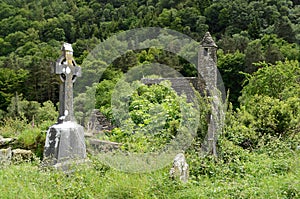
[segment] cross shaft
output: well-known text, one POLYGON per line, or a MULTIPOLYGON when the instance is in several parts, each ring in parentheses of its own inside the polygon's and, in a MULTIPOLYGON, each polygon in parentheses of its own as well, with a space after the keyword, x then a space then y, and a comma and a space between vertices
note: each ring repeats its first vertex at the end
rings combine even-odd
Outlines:
POLYGON ((59 75, 60 82, 59 101, 60 105, 58 122, 69 121, 73 121, 74 119, 73 102, 73 84, 76 80, 76 78, 81 76, 81 67, 77 66, 75 61, 73 57, 73 50, 71 44, 65 43, 64 43, 61 50, 62 50, 62 54, 60 58, 56 61, 54 69, 54 73, 59 75))

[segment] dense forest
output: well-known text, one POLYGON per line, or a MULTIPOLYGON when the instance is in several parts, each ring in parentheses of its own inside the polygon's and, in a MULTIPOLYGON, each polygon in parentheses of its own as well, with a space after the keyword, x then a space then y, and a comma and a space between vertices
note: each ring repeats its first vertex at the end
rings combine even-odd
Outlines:
MULTIPOLYGON (((0 164, 0 192, 9 189, 17 179, 15 173, 25 176, 24 184, 18 184, 25 188, 22 196, 17 195, 17 186, 4 196, 9 197, 33 197, 99 198, 103 192, 108 198, 294 198, 300 197, 299 177, 300 115, 300 0, 217 0, 88 0, 0 0, 0 137, 15 137, 19 142, 17 146, 33 150, 37 157, 41 158, 47 128, 56 122, 59 85, 59 80, 51 71, 53 64, 61 54, 60 49, 64 41, 73 45, 75 61, 82 67, 82 73, 95 74, 99 72, 85 61, 91 51, 100 43, 118 33, 136 28, 155 27, 172 29, 188 36, 199 43, 208 30, 217 44, 218 69, 221 74, 228 96, 228 104, 223 132, 219 135, 218 146, 218 157, 199 155, 199 150, 207 129, 206 116, 209 112, 209 97, 198 96, 201 109, 200 116, 189 115, 200 120, 201 126, 197 131, 197 136, 191 146, 186 152, 187 161, 190 166, 190 180, 188 184, 172 181, 168 177, 166 168, 149 174, 132 175, 116 171, 98 162, 92 156, 90 168, 81 168, 72 179, 60 173, 50 173, 40 172, 35 162, 30 164, 22 163, 23 169, 17 163, 14 167, 2 169, 0 164), (52 188, 40 186, 38 182, 53 183, 52 188), (38 195, 30 189, 31 183, 35 184, 38 195), (36 181, 29 180, 32 175, 36 175, 36 181), (120 182, 125 178, 129 183, 120 182)), ((130 51, 118 58, 106 68, 96 85, 95 106, 118 127, 106 133, 100 138, 125 144, 122 150, 142 153, 156 150, 170 141, 177 133, 181 122, 180 105, 190 111, 191 105, 171 91, 169 81, 150 87, 135 83, 139 87, 130 98, 129 111, 130 117, 122 124, 131 128, 125 130, 113 117, 111 111, 111 98, 116 83, 134 66, 153 62, 170 66, 184 76, 197 76, 196 68, 181 57, 161 49, 148 48, 141 50, 130 51), (157 124, 162 131, 147 137, 142 133, 154 131, 148 124, 157 124), (151 115, 152 107, 159 107, 160 111, 151 115), (165 122, 160 122, 159 117, 167 118, 165 122)), ((74 100, 75 105, 86 104, 87 95, 77 95, 74 100)), ((82 118, 86 109, 82 108, 74 116, 82 118)), ((100 60, 102 65, 108 65, 105 60, 100 60)))
MULTIPOLYGON (((12 97, 17 93, 28 100, 42 102, 49 100, 57 103, 57 82, 50 72, 51 63, 55 61, 60 53, 59 51, 62 41, 72 43, 76 60, 80 64, 87 54, 94 48, 96 44, 121 31, 142 27, 166 27, 178 31, 191 37, 199 42, 207 30, 216 38, 219 49, 219 61, 218 65, 227 89, 231 92, 231 100, 235 107, 239 104, 237 99, 240 94, 244 77, 240 72, 252 73, 257 70, 260 66, 252 64, 262 61, 273 64, 277 61, 292 60, 299 60, 300 27, 299 22, 300 14, 299 1, 289 1, 285 0, 279 1, 247 1, 243 0, 231 1, 195 1, 191 0, 181 1, 84 1, 1 1, 0 26, 0 41, 1 93, 0 98, 1 110, 6 111, 12 97)), ((181 69, 180 62, 168 63, 170 59, 162 58, 158 61, 181 69)), ((184 74, 190 74, 185 70, 180 70, 184 74)), ((119 69, 124 66, 115 66, 119 69)), ((163 53, 167 58, 167 53, 163 53)))

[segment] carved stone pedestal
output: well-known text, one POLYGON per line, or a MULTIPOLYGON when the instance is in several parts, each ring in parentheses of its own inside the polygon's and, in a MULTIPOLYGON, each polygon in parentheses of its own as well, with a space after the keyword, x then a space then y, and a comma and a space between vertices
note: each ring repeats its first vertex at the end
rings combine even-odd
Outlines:
POLYGON ((44 162, 48 165, 52 165, 61 164, 65 162, 69 162, 71 160, 81 160, 86 158, 86 148, 84 136, 84 130, 82 126, 72 121, 64 122, 59 124, 55 124, 48 129, 45 145, 44 152, 44 162))

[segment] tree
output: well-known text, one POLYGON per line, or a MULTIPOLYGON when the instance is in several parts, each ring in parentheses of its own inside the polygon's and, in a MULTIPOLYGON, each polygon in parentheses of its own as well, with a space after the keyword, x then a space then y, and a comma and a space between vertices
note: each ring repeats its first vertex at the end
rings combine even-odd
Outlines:
POLYGON ((259 38, 260 31, 261 33, 261 28, 259 22, 257 21, 259 21, 257 17, 258 16, 255 16, 254 21, 250 23, 250 25, 248 27, 249 35, 252 37, 250 38, 257 39, 259 38))
POLYGON ((245 77, 244 76, 241 72, 245 72, 245 55, 237 51, 235 53, 231 54, 224 54, 221 50, 218 54, 218 69, 220 72, 225 86, 229 91, 229 100, 233 105, 235 109, 239 105, 238 100, 239 96, 242 89, 242 85, 245 77))
POLYGON ((246 69, 245 67, 245 72, 250 73, 252 73, 257 70, 257 66, 253 64, 264 60, 264 56, 262 48, 263 47, 260 40, 255 40, 251 42, 250 42, 245 50, 245 63, 246 69))
POLYGON ((284 93, 285 89, 295 87, 295 93, 300 92, 296 89, 300 88, 294 85, 299 84, 300 70, 299 61, 286 61, 284 62, 278 62, 274 65, 263 62, 256 64, 261 68, 252 75, 248 75, 246 85, 242 91, 241 103, 246 104, 251 98, 251 96, 257 95, 263 95, 279 99, 281 99, 281 97, 284 93))
POLYGON ((274 64, 278 61, 284 61, 284 58, 281 52, 280 53, 280 49, 276 46, 271 44, 269 45, 268 45, 265 51, 265 61, 268 63, 274 64))
POLYGON ((240 34, 236 34, 232 35, 232 37, 226 35, 221 39, 220 39, 218 43, 219 47, 220 48, 222 49, 224 53, 234 53, 238 50, 239 52, 244 53, 250 41, 249 37, 247 32, 241 32, 240 34))
POLYGON ((20 31, 22 32, 26 30, 30 25, 27 19, 21 16, 22 15, 18 15, 16 16, 11 16, 0 21, 0 27, 1 27, 0 31, 0 35, 2 36, 6 36, 11 33, 18 32, 16 31, 20 31))
POLYGON ((17 93, 21 94, 22 92, 23 94, 26 89, 25 82, 27 79, 29 75, 28 76, 28 71, 23 69, 15 70, 10 69, 6 68, 1 68, 0 73, 0 109, 5 110, 6 110, 8 106, 10 103, 12 97, 17 93))
POLYGON ((275 32, 278 36, 291 43, 295 42, 295 35, 294 31, 292 27, 292 25, 288 17, 284 16, 275 24, 275 32))
POLYGON ((232 124, 227 127, 228 138, 236 144, 250 150, 265 146, 277 139, 289 139, 299 132, 300 112, 300 104, 299 100, 300 96, 300 84, 299 86, 300 69, 298 61, 286 61, 284 62, 278 62, 274 65, 263 63, 259 64, 263 66, 256 72, 247 76, 247 83, 242 90, 242 95, 240 99, 240 105, 230 122, 232 124))

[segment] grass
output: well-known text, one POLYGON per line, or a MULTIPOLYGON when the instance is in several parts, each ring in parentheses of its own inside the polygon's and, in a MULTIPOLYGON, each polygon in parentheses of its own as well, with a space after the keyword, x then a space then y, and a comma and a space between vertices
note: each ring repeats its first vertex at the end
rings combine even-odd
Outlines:
POLYGON ((165 168, 154 172, 142 174, 136 174, 120 172, 102 165, 95 157, 91 157, 91 163, 82 165, 75 167, 74 172, 68 175, 62 172, 56 170, 41 168, 39 162, 23 163, 0 167, 0 188, 1 198, 300 198, 300 181, 299 152, 293 154, 280 159, 267 156, 263 154, 252 154, 251 160, 237 164, 236 167, 242 165, 242 169, 232 172, 233 174, 228 175, 228 169, 235 169, 228 164, 225 165, 217 164, 218 171, 213 177, 206 175, 199 176, 197 179, 191 176, 190 181, 185 184, 169 179, 168 172, 169 168, 165 168))

